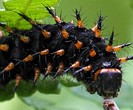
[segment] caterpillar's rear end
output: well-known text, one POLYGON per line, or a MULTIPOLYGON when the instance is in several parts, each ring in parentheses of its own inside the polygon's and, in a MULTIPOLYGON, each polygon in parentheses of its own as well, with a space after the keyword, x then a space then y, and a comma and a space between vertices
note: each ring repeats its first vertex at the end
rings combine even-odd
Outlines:
POLYGON ((122 76, 121 63, 125 62, 125 61, 133 59, 133 56, 129 57, 119 58, 117 57, 116 52, 127 46, 131 45, 131 43, 128 43, 116 46, 112 46, 113 42, 114 35, 114 31, 112 31, 108 44, 106 44, 101 32, 102 28, 102 23, 104 18, 101 14, 95 26, 90 29, 86 29, 81 19, 80 14, 76 8, 75 14, 77 21, 77 26, 74 25, 73 22, 67 23, 61 20, 55 13, 55 12, 48 7, 45 7, 54 19, 56 23, 52 25, 48 24, 39 24, 23 14, 19 13, 18 14, 32 25, 32 29, 23 31, 16 29, 11 29, 4 24, 0 24, 4 28, 9 32, 9 36, 4 38, 4 36, 0 38, 0 58, 2 61, 0 64, 1 70, 0 75, 0 85, 4 86, 8 84, 12 80, 17 80, 15 85, 14 90, 18 87, 22 79, 26 81, 33 80, 33 84, 35 84, 40 74, 44 74, 44 79, 49 75, 55 78, 58 76, 70 73, 74 77, 79 81, 83 82, 86 87, 88 92, 93 93, 97 92, 100 96, 107 97, 116 97, 121 86, 122 80, 122 76))

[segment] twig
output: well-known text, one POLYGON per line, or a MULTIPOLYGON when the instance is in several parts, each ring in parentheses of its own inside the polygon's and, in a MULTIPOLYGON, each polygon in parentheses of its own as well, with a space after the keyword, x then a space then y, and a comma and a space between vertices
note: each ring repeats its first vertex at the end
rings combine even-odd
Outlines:
POLYGON ((118 106, 117 105, 114 101, 112 97, 108 97, 110 98, 104 98, 103 105, 104 110, 119 110, 118 106))

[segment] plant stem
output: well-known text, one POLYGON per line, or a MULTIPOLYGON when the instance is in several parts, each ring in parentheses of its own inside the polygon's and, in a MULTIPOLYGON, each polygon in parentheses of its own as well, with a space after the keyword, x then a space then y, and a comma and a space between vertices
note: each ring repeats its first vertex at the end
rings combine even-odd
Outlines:
POLYGON ((104 110, 119 110, 118 106, 117 105, 114 101, 112 97, 108 97, 110 98, 104 98, 103 105, 104 110))

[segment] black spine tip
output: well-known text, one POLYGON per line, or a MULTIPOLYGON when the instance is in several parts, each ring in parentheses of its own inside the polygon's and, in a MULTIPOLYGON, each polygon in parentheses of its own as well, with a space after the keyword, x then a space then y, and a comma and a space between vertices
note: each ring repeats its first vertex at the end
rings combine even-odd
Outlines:
POLYGON ((0 26, 3 28, 7 27, 6 26, 6 24, 0 23, 0 26))
POLYGON ((53 75, 53 79, 54 79, 58 76, 59 72, 56 72, 54 76, 53 75))
POLYGON ((13 93, 15 93, 17 89, 17 86, 14 86, 13 89, 13 93))
POLYGON ((54 17, 55 16, 56 16, 55 12, 51 9, 49 7, 45 6, 46 9, 49 13, 50 14, 54 17))
POLYGON ((79 72, 83 71, 83 68, 82 68, 78 70, 73 73, 74 78, 79 72))
POLYGON ((42 81, 45 80, 48 75, 49 74, 44 74, 42 81))
POLYGON ((102 23, 104 19, 104 17, 100 14, 99 18, 97 22, 97 26, 100 31, 102 28, 102 23))
POLYGON ((113 29, 111 36, 110 35, 109 45, 112 45, 113 43, 114 35, 114 31, 113 29))
POLYGON ((65 70, 64 73, 66 73, 73 67, 71 66, 65 70))
POLYGON ((128 55, 127 60, 133 60, 133 56, 129 56, 128 55))
POLYGON ((0 73, 1 76, 5 71, 6 70, 2 70, 0 73))
POLYGON ((127 46, 129 46, 133 44, 133 42, 130 43, 122 44, 122 47, 120 48, 123 48, 127 46))
POLYGON ((37 81, 38 80, 34 80, 33 82, 33 86, 35 86, 35 85, 37 81))
POLYGON ((76 8, 75 10, 76 18, 77 20, 81 20, 80 14, 78 10, 76 8))

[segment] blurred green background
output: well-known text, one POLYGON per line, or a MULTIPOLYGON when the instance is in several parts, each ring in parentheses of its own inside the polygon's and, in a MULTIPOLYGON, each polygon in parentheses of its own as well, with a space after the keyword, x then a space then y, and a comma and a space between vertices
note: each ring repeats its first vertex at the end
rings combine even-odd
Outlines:
MULTIPOLYGON (((85 23, 86 27, 89 28, 93 27, 93 26, 97 19, 100 12, 101 11, 103 15, 108 17, 104 20, 104 25, 103 36, 109 36, 113 28, 115 29, 116 36, 115 37, 115 44, 121 44, 127 42, 133 42, 133 0, 61 0, 59 4, 56 6, 56 10, 58 14, 60 14, 62 10, 62 18, 65 18, 65 21, 69 21, 74 20, 76 19, 73 17, 75 8, 82 9, 81 11, 82 15, 82 18, 86 18, 85 23)), ((29 97, 29 99, 27 102, 27 98, 22 99, 25 101, 26 100, 27 105, 16 96, 11 100, 3 102, 0 102, 0 110, 35 110, 33 109, 40 110, 57 110, 55 109, 62 110, 102 110, 102 98, 101 98, 97 95, 91 95, 89 94, 85 91, 83 86, 79 86, 81 87, 74 88, 70 88, 62 87, 62 92, 58 95, 47 95, 41 94, 37 92, 33 96, 29 97), (43 109, 46 107, 48 109, 43 109)), ((133 110, 133 88, 133 61, 129 61, 128 63, 122 65, 123 67, 123 82, 122 89, 119 96, 116 101, 121 110, 133 110)), ((133 55, 133 47, 131 46, 130 48, 124 49, 120 52, 119 51, 118 56, 122 57, 123 56, 133 55)), ((2 9, 2 1, 4 0, 0 0, 0 6, 2 9)))

